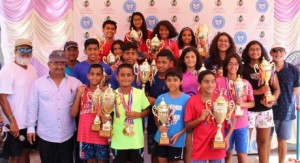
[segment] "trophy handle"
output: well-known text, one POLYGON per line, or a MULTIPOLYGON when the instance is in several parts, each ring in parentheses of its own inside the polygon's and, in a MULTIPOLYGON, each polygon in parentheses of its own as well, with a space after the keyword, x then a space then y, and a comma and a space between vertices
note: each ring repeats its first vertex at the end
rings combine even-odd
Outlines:
POLYGON ((229 112, 227 114, 226 119, 229 120, 231 118, 232 114, 234 111, 235 105, 234 101, 230 100, 232 101, 229 101, 229 107, 228 108, 229 112))
POLYGON ((128 41, 133 42, 131 39, 130 34, 130 32, 125 35, 125 36, 128 41))
POLYGON ((151 47, 151 40, 149 39, 146 40, 146 45, 149 50, 151 47))
POLYGON ((158 115, 156 113, 157 108, 156 110, 157 107, 154 105, 152 108, 153 115, 158 118, 158 115))
POLYGON ((231 91, 234 87, 233 86, 234 82, 231 80, 229 80, 228 85, 228 86, 231 91))
POLYGON ((254 70, 256 74, 258 74, 257 69, 259 69, 259 68, 258 64, 255 64, 254 66, 254 70))
POLYGON ((139 66, 136 62, 133 67, 135 75, 138 75, 139 71, 139 66))
POLYGON ((161 40, 160 43, 160 48, 159 46, 158 51, 162 50, 164 46, 164 40, 161 40))
POLYGON ((109 64, 106 62, 107 58, 106 56, 103 56, 102 60, 105 64, 109 64))

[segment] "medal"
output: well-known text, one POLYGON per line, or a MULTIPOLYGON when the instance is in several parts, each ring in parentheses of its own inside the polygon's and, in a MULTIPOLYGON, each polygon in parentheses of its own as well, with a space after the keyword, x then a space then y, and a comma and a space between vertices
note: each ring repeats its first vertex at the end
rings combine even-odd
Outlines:
MULTIPOLYGON (((129 118, 125 118, 124 125, 123 134, 129 136, 133 136, 135 134, 134 129, 134 124, 133 119, 129 118)), ((132 91, 133 91, 132 89, 130 90, 128 100, 126 104, 125 99, 121 89, 119 89, 119 91, 121 102, 123 106, 124 110, 125 108, 125 112, 127 111, 131 111, 132 103, 133 94, 132 91)))

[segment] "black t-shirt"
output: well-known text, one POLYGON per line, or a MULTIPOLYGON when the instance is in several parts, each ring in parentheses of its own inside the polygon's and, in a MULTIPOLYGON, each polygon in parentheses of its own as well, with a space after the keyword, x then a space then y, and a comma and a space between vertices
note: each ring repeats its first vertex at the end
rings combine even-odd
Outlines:
MULTIPOLYGON (((260 88, 261 86, 259 84, 259 74, 256 74, 253 67, 252 67, 248 64, 244 64, 243 71, 243 78, 249 81, 252 86, 253 90, 256 90, 260 88)), ((260 94, 262 95, 254 95, 255 105, 253 108, 249 108, 249 111, 258 112, 270 110, 272 108, 269 108, 265 106, 260 103, 261 100, 264 96, 264 94, 260 94)), ((272 92, 272 87, 271 90, 272 92)))

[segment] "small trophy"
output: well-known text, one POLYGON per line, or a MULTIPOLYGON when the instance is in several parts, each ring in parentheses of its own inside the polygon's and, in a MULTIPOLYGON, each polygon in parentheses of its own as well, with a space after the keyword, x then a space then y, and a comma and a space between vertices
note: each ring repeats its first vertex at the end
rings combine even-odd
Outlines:
MULTIPOLYGON (((153 114, 156 116, 161 123, 162 126, 168 127, 170 125, 171 121, 171 117, 174 115, 175 111, 171 106, 167 105, 163 97, 162 100, 157 106, 154 105, 152 109, 153 114)), ((167 134, 167 132, 163 132, 165 133, 161 133, 161 135, 159 143, 161 145, 169 145, 170 143, 170 139, 167 134)))
POLYGON ((260 74, 260 81, 261 81, 260 85, 266 84, 265 85, 269 88, 267 92, 265 92, 265 98, 267 103, 275 101, 275 97, 272 94, 270 90, 269 84, 270 78, 273 82, 273 78, 275 70, 275 66, 274 62, 271 62, 267 61, 263 56, 263 59, 259 66, 257 63, 256 65, 255 63, 254 68, 256 74, 260 74), (257 69, 259 69, 259 72, 257 72, 257 69))
POLYGON ((164 41, 163 40, 159 40, 158 36, 157 38, 157 33, 151 40, 149 39, 147 39, 146 44, 146 45, 148 48, 149 50, 150 48, 151 53, 157 53, 162 49, 164 45, 164 41))
POLYGON ((142 36, 142 32, 140 31, 137 32, 137 31, 132 28, 131 27, 131 31, 124 36, 128 39, 126 40, 128 40, 132 42, 139 42, 141 40, 142 36))
POLYGON ((101 122, 99 117, 100 113, 99 115, 100 109, 100 100, 102 92, 98 85, 96 89, 92 94, 92 103, 93 107, 92 112, 96 114, 93 124, 91 126, 91 130, 95 131, 99 131, 100 130, 100 126, 101 122))
MULTIPOLYGON (((230 87, 231 90, 232 88, 234 92, 234 96, 238 99, 242 98, 248 91, 247 90, 247 83, 245 83, 241 78, 239 74, 237 78, 235 81, 230 80, 230 82, 233 86, 233 88, 230 87)), ((236 117, 240 117, 244 115, 243 113, 243 109, 242 111, 241 106, 237 105, 236 104, 235 115, 236 117)))
POLYGON ((112 52, 110 50, 110 53, 106 56, 103 57, 103 61, 105 64, 112 65, 116 62, 116 58, 112 52))
POLYGON ((208 47, 207 42, 209 31, 209 26, 208 28, 207 24, 201 24, 200 26, 196 25, 195 28, 194 35, 195 33, 196 42, 199 46, 198 51, 200 55, 205 57, 206 55, 206 51, 205 53, 204 49, 201 44, 201 40, 204 40, 205 41, 205 45, 203 46, 207 47, 207 45, 208 47))
MULTIPOLYGON (((114 110, 115 104, 115 93, 113 89, 112 89, 110 84, 109 84, 108 88, 105 90, 101 97, 102 112, 105 117, 109 118, 111 117, 110 115, 113 110, 114 110)), ((102 127, 99 133, 99 136, 108 138, 111 137, 111 120, 108 120, 106 123, 102 124, 102 127)))
MULTIPOLYGON (((225 120, 225 119, 229 120, 234 109, 235 105, 233 101, 231 101, 227 102, 221 93, 217 99, 213 102, 213 111, 212 113, 213 117, 217 123, 217 127, 218 127, 216 135, 213 141, 212 146, 215 149, 225 149, 225 144, 223 136, 221 131, 222 125, 222 124, 225 120)), ((207 103, 211 103, 211 101, 209 99, 207 103)))
POLYGON ((147 61, 147 58, 141 65, 135 64, 134 67, 134 72, 140 79, 142 83, 142 90, 145 90, 145 85, 148 81, 151 75, 151 68, 147 61))

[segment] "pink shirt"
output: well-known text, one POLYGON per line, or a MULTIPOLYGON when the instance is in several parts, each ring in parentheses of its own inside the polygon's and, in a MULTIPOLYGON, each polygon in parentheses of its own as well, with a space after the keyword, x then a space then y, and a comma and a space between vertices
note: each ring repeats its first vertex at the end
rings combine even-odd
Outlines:
POLYGON ((87 88, 86 88, 81 99, 80 113, 79 117, 78 132, 77 140, 80 142, 83 142, 93 144, 107 145, 108 143, 108 139, 100 137, 98 131, 93 131, 91 130, 91 126, 93 123, 94 119, 96 115, 93 113, 92 112, 92 101, 91 96, 92 92, 87 88))
POLYGON ((198 87, 197 74, 189 71, 185 71, 187 72, 183 73, 183 78, 181 88, 182 86, 182 91, 187 94, 191 96, 196 94, 198 91, 198 87))
MULTIPOLYGON (((222 90, 224 97, 228 100, 234 100, 233 94, 228 84, 229 80, 228 78, 224 77, 218 77, 216 81, 216 85, 217 85, 216 91, 219 92, 222 90)), ((242 117, 238 118, 234 129, 238 129, 248 127, 248 108, 246 108, 242 107, 241 109, 243 110, 244 114, 242 117)), ((247 80, 243 79, 243 80, 247 85, 246 96, 245 94, 242 98, 242 102, 247 102, 254 101, 253 92, 252 86, 251 85, 247 80)))

